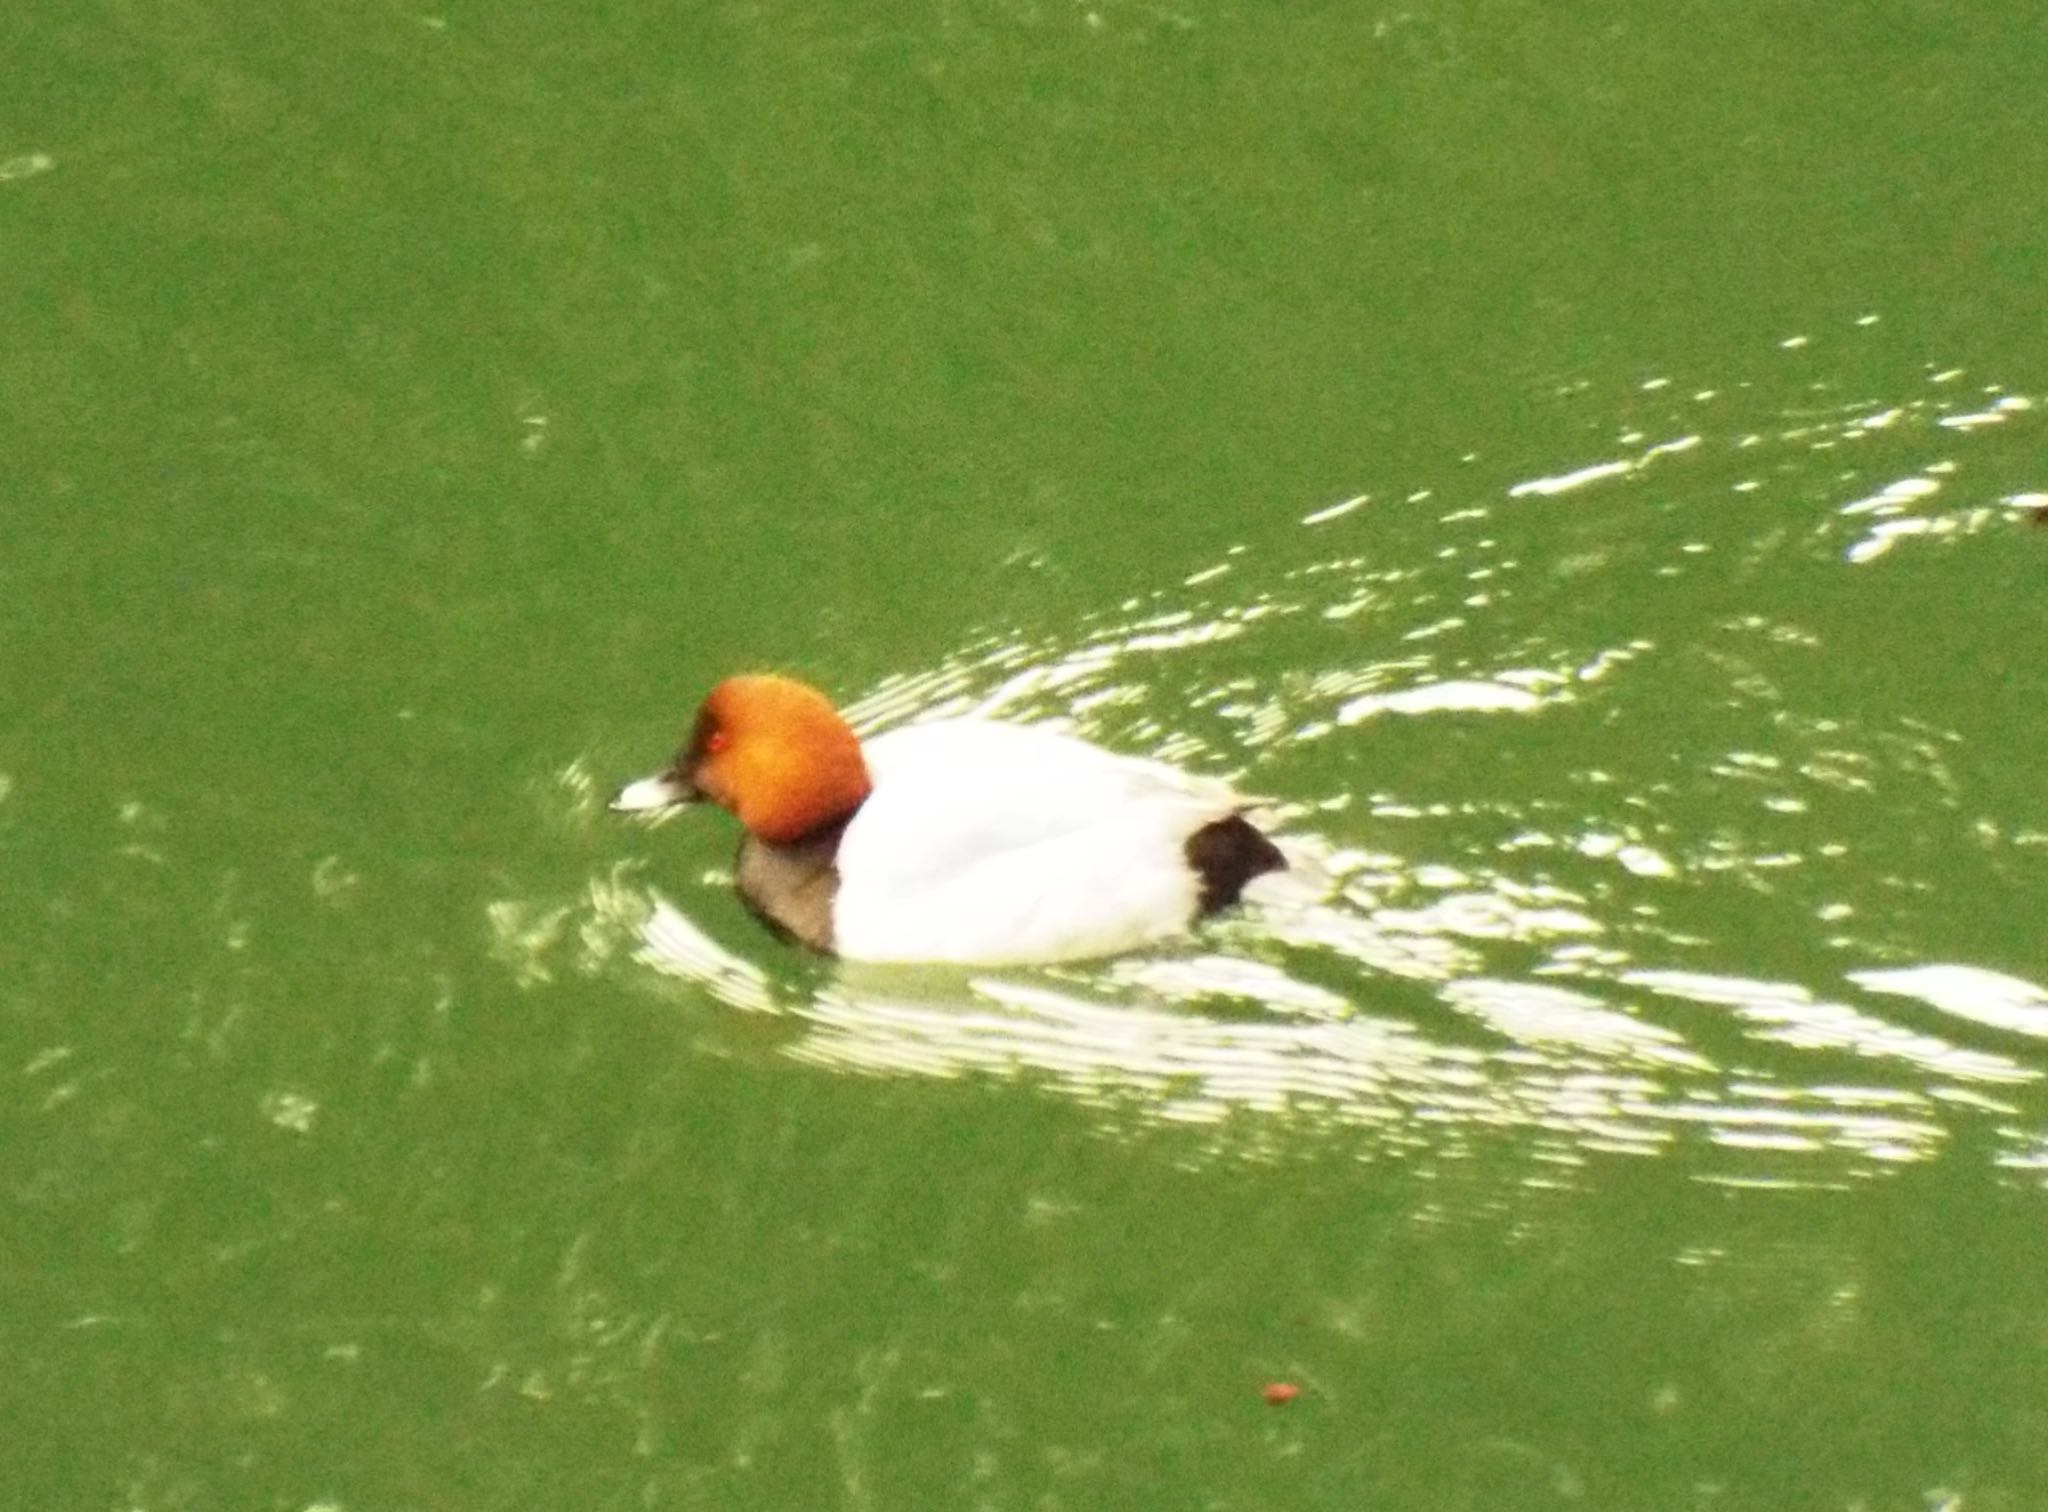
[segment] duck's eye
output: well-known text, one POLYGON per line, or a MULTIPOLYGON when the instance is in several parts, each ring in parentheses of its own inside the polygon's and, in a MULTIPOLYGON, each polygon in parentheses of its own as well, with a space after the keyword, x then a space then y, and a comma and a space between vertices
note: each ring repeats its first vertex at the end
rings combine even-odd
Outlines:
POLYGON ((704 751, 708 754, 717 754, 723 752, 729 747, 731 739, 729 733, 723 730, 715 730, 709 734, 704 743, 704 751))

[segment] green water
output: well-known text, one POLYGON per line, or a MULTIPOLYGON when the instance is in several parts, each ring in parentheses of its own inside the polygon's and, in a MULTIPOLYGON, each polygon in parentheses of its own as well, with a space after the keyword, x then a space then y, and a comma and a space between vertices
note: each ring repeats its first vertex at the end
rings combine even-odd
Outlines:
POLYGON ((2048 1507, 2048 959, 2043 733, 2048 271, 2048 26, 1989 6, 1433 6, 899 5, 239 6, 33 1, 10 18, 0 164, 0 1485, 28 1509, 911 1508, 2027 1509, 2048 1507), (1271 797, 1319 858, 1323 888, 1150 957, 1035 973, 838 972, 769 940, 729 895, 723 816, 640 829, 602 812, 611 786, 664 756, 712 679, 758 665, 803 672, 877 726, 953 707, 1066 720, 1118 749, 1165 754, 1271 797))

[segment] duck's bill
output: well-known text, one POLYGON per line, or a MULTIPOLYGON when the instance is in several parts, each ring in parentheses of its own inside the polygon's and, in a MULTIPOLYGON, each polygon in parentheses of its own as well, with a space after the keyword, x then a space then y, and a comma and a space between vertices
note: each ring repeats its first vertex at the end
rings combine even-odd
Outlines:
POLYGON ((674 771, 668 771, 627 784, 615 797, 609 806, 613 812, 660 814, 697 800, 698 795, 694 788, 674 771))

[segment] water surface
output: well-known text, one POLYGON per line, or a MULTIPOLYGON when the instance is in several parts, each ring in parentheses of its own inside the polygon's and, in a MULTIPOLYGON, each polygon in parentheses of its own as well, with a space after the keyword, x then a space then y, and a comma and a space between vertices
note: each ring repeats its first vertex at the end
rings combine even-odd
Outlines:
POLYGON ((2035 1279, 2048 1135, 2038 621, 2048 389, 2036 186, 2048 177, 2040 26, 1953 8, 1807 21, 1748 6, 1548 16, 1492 3, 1410 11, 1099 5, 780 10, 752 6, 241 10, 30 5, 0 126, 6 545, 0 568, 0 1168, 4 1462, 24 1506, 125 1508, 815 1507, 2029 1508, 2047 1482, 2048 1324, 2035 1279), (971 709, 1048 722, 1231 778, 1270 801, 1311 862, 1294 894, 1142 958, 1029 972, 841 971, 768 939, 730 895, 722 816, 637 828, 602 812, 611 786, 669 750, 704 686, 755 665, 804 673, 874 728, 971 709))

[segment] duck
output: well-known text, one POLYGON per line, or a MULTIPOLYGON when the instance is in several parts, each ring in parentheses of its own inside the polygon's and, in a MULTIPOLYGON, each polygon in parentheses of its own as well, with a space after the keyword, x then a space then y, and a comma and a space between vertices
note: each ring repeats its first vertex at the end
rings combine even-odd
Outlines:
POLYGON ((1239 901, 1254 878, 1288 868, 1283 850, 1247 815, 1255 806, 1225 783, 1152 759, 1123 755, 1053 728, 969 716, 901 726, 862 741, 827 696, 801 680, 777 674, 747 674, 720 680, 703 700, 681 748, 668 768, 623 786, 610 806, 616 812, 658 817, 702 800, 730 811, 742 829, 734 879, 743 902, 776 933, 820 953, 861 962, 1021 965, 1107 957, 1169 941, 1239 901))

